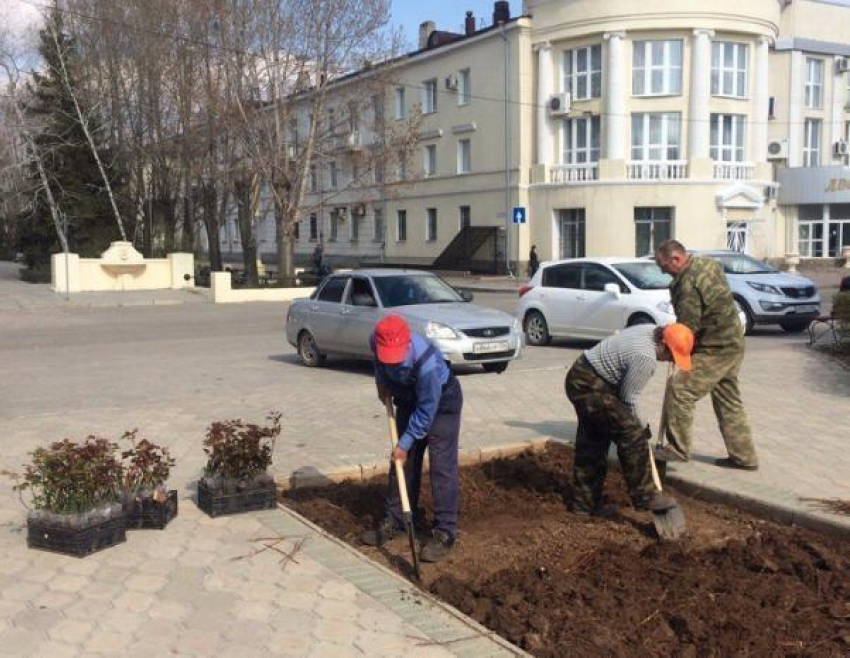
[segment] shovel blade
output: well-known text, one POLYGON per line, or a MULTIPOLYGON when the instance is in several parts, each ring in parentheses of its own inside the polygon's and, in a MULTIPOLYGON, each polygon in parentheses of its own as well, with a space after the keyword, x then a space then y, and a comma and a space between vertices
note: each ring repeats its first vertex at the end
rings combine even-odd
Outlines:
POLYGON ((676 506, 664 511, 653 513, 653 522, 659 539, 666 541, 674 541, 682 538, 687 532, 686 524, 683 512, 679 506, 676 506))
POLYGON ((412 563, 414 575, 416 580, 420 580, 420 569, 414 525, 412 519, 406 519, 405 524, 409 542, 412 558, 412 563))

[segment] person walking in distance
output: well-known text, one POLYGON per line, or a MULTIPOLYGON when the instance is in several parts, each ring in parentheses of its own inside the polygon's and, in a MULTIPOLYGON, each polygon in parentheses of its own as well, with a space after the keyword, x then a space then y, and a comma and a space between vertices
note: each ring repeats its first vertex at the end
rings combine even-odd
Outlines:
POLYGON ((709 394, 729 456, 715 461, 717 466, 753 471, 758 469, 758 461, 749 423, 741 398, 738 382, 738 375, 743 362, 745 347, 744 331, 722 266, 717 261, 688 254, 684 246, 676 240, 667 240, 656 249, 655 260, 661 269, 674 278, 670 286, 672 304, 678 321, 692 329, 696 340, 693 358, 694 372, 679 372, 671 379, 667 396, 667 437, 670 443, 657 453, 658 458, 670 461, 687 461, 691 452, 694 408, 697 401, 709 394))
POLYGON ((693 334, 685 325, 674 324, 663 328, 652 325, 639 325, 625 329, 583 353, 569 370, 565 383, 566 394, 575 409, 578 421, 574 458, 572 508, 575 513, 583 515, 610 516, 615 512, 615 506, 603 506, 602 495, 607 472, 609 447, 612 442, 616 445, 617 454, 633 506, 639 510, 664 511, 677 506, 674 499, 656 489, 652 475, 648 442, 652 431, 640 418, 637 409, 637 398, 654 373, 658 361, 675 361, 682 370, 690 371, 693 334))
MULTIPOLYGON (((463 400, 460 384, 446 363, 440 351, 424 337, 411 333, 407 324, 399 315, 389 315, 377 323, 370 341, 375 360, 375 377, 378 395, 383 403, 390 397, 396 407, 396 421, 400 437, 392 458, 403 463, 406 482, 415 523, 420 526, 423 521, 418 505, 424 456, 427 448, 429 455, 430 479, 435 521, 431 538, 423 548, 419 558, 426 562, 437 562, 448 555, 455 541, 459 502, 459 476, 458 465, 459 433, 463 400)), ((379 546, 404 532, 403 517, 394 468, 390 469, 386 514, 377 527, 362 534, 361 541, 368 545, 379 546)))
POLYGON ((534 277, 535 274, 539 268, 540 261, 538 255, 536 251, 536 245, 532 245, 529 255, 529 273, 530 277, 534 277))

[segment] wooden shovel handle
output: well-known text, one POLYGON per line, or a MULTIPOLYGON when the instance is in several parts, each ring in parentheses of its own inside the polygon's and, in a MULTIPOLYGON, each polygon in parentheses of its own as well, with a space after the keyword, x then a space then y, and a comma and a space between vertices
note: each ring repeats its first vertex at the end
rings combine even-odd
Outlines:
MULTIPOLYGON (((395 459, 391 459, 394 465, 397 480, 398 484, 402 510, 406 514, 410 514, 411 511, 403 465, 395 459)), ((394 410, 391 398, 387 397, 385 404, 392 450, 394 451, 398 444, 398 437, 397 428, 394 410)))

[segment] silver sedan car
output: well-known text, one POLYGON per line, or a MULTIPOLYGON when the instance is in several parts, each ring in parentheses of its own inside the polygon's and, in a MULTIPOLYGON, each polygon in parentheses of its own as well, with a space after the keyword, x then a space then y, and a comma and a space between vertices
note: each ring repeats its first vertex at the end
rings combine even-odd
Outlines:
POLYGON ((286 321, 287 341, 295 347, 303 364, 312 367, 322 365, 329 354, 371 359, 369 339, 376 323, 385 315, 398 314, 407 321, 411 329, 431 340, 451 365, 481 364, 487 372, 503 372, 511 360, 520 357, 523 345, 521 324, 509 314, 471 304, 472 294, 458 292, 439 277, 427 272, 390 269, 354 271, 335 274, 326 278, 309 299, 298 299, 291 304, 286 321))

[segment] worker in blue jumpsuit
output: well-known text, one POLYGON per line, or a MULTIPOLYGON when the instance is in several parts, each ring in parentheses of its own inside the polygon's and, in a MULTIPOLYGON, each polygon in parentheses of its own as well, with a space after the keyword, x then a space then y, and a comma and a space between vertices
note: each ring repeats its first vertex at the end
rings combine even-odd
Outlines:
MULTIPOLYGON (((399 442, 391 457, 403 463, 411 507, 420 528, 424 520, 418 507, 423 461, 426 448, 429 452, 431 488, 435 518, 430 538, 422 549, 420 557, 425 562, 438 562, 449 553, 456 539, 459 496, 458 448, 463 397, 460 384, 436 347, 420 335, 411 333, 407 323, 399 316, 391 315, 381 320, 376 326, 370 341, 374 356, 375 376, 379 397, 383 403, 390 395, 395 405, 399 442)), ((361 539, 365 544, 379 546, 404 532, 403 518, 394 469, 390 469, 386 514, 376 528, 363 533, 361 539)))

